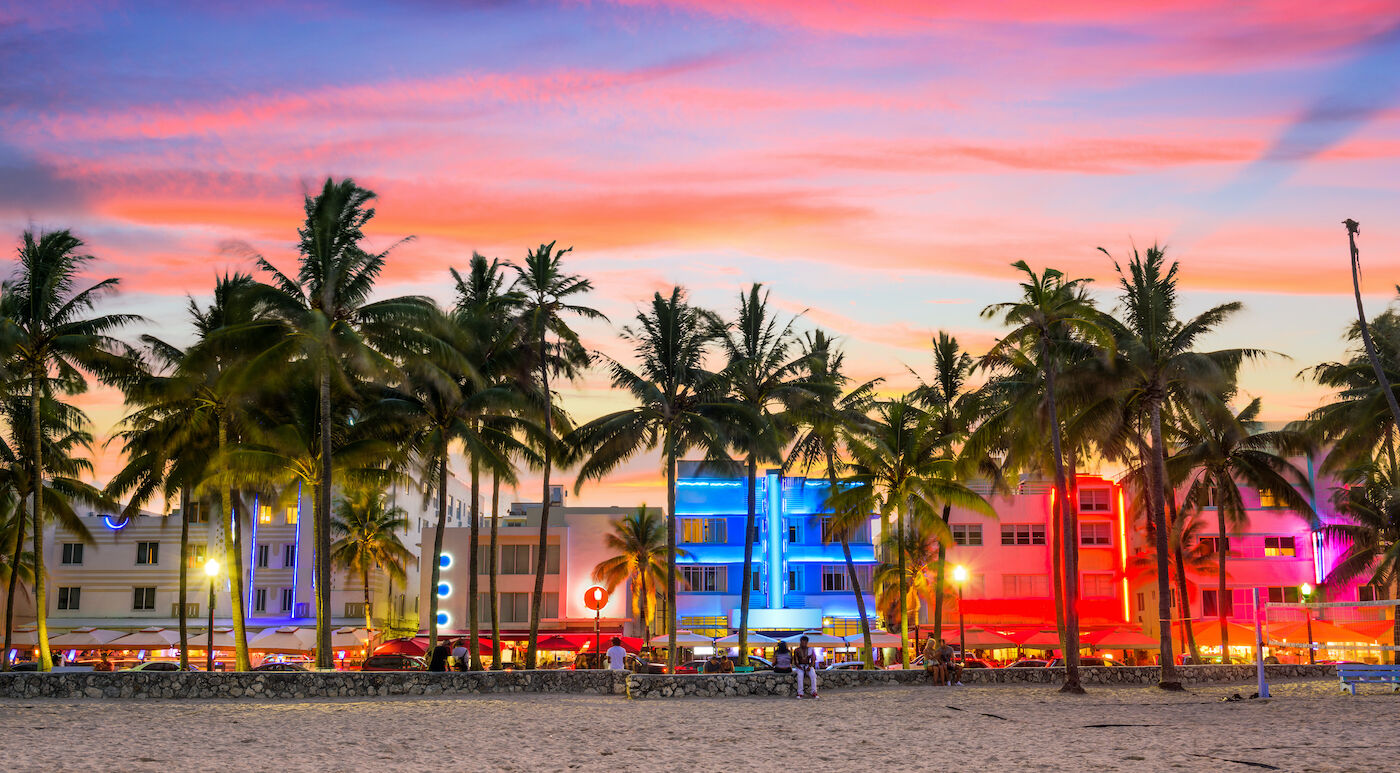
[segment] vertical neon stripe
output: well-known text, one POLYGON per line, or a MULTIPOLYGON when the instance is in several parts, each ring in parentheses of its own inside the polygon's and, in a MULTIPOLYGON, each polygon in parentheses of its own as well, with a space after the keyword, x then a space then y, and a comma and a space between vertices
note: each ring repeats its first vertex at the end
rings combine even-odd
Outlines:
POLYGON ((786 567, 783 558, 783 548, 786 538, 786 532, 784 528, 781 503, 780 478, 776 472, 769 471, 765 477, 765 484, 767 488, 767 511, 766 515, 768 527, 767 541, 768 559, 767 565, 768 573, 767 608, 774 609, 783 607, 786 578, 786 567))
POLYGON ((1123 593, 1123 609, 1125 622, 1130 619, 1129 586, 1126 569, 1127 561, 1127 542, 1125 498, 1121 487, 1114 485, 1117 489, 1118 510, 1120 531, 1120 567, 1123 573, 1122 583, 1123 593))
POLYGON ((298 482, 297 510, 298 514, 295 531, 296 555, 296 559, 293 565, 293 603, 291 611, 294 617, 296 603, 298 583, 299 566, 302 559, 302 555, 300 539, 300 527, 303 519, 301 506, 302 500, 302 483, 298 482))
POLYGON ((254 515, 252 530, 250 540, 250 550, 248 572, 247 598, 245 604, 245 610, 251 611, 253 607, 253 599, 255 582, 256 566, 258 521, 257 514, 259 510, 259 499, 255 494, 253 511, 254 515))

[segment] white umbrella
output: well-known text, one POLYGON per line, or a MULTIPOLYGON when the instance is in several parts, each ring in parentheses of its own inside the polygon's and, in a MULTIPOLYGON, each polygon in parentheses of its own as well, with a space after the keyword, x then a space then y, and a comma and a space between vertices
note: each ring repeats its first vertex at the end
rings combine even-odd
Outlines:
POLYGON ((12 634, 11 645, 15 647, 33 647, 38 645, 37 630, 32 626, 26 626, 21 628, 15 628, 12 634))
MULTIPOLYGON (((751 647, 766 647, 778 644, 778 640, 756 632, 749 632, 747 644, 751 647)), ((719 646, 738 646, 739 642, 739 634, 735 633, 717 640, 715 643, 719 646)))
POLYGON ((51 647, 66 649, 89 649, 106 647, 108 643, 121 638, 125 632, 89 627, 75 629, 65 634, 51 637, 50 642, 51 647))
MULTIPOLYGON (((873 647, 900 647, 902 643, 901 636, 883 631, 875 630, 871 630, 871 642, 873 647)), ((845 637, 845 641, 849 644, 859 647, 864 645, 864 637, 860 633, 851 635, 845 637)))
MULTIPOLYGON (((232 628, 224 627, 215 627, 212 642, 213 650, 234 650, 236 646, 234 640, 232 628)), ((187 645, 193 648, 203 649, 210 645, 207 630, 192 631, 188 634, 187 645)))
MULTIPOLYGON (((698 635, 686 630, 678 630, 676 633, 676 640, 677 646, 684 646, 688 647, 700 645, 712 645, 714 640, 709 637, 698 635)), ((669 646, 668 635, 661 635, 653 638, 650 642, 651 646, 669 646)))
POLYGON ((364 647, 369 639, 369 633, 363 628, 356 628, 352 626, 333 630, 331 637, 331 648, 336 649, 358 649, 364 647))
POLYGON ((845 639, 833 635, 829 635, 819 631, 807 631, 785 638, 784 641, 791 645, 795 645, 800 644, 800 640, 804 635, 809 639, 808 644, 813 647, 844 647, 847 643, 845 639))
POLYGON ((295 653, 306 652, 315 648, 312 638, 315 634, 296 626, 284 626, 282 627, 265 629, 255 636, 249 642, 249 649, 266 652, 295 653))
POLYGON ((113 649, 138 650, 160 650, 173 648, 178 646, 179 634, 177 630, 171 630, 160 627, 148 627, 109 642, 107 646, 113 649))

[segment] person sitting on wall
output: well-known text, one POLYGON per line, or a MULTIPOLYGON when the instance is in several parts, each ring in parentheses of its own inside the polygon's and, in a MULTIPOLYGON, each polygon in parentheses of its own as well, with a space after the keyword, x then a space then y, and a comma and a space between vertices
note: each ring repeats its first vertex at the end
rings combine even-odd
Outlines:
POLYGON ((938 651, 941 641, 929 636, 923 650, 924 666, 931 685, 946 685, 948 675, 938 651))
POLYGON ((722 651, 719 656, 718 663, 718 673, 734 673, 735 666, 733 662, 729 657, 726 651, 722 651))
POLYGON ((937 656, 942 668, 943 673, 948 685, 961 684, 960 677, 963 666, 954 660, 954 649, 939 638, 937 656))
POLYGON ((775 651, 773 663, 773 669, 774 673, 793 673, 792 658, 790 651, 786 642, 779 641, 775 651))

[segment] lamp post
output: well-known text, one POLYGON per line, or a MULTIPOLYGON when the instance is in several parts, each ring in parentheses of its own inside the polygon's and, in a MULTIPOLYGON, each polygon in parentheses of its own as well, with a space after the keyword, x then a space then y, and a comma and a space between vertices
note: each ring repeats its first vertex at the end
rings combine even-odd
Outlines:
MULTIPOLYGON (((1311 608, 1305 608, 1306 622, 1306 629, 1308 641, 1309 664, 1315 664, 1315 649, 1313 640, 1311 608)), ((1311 584, 1305 582, 1300 587, 1300 591, 1305 603, 1311 603, 1311 598, 1315 589, 1311 584)))
POLYGON ((221 568, 220 564, 217 559, 210 557, 204 565, 204 571, 209 579, 208 612, 207 647, 206 670, 210 672, 214 671, 214 651, 212 646, 214 631, 215 583, 215 579, 221 568))
POLYGON ((600 586, 592 586, 585 591, 584 596, 585 606, 595 612, 595 644, 593 657, 597 659, 599 668, 603 667, 600 639, 600 622, 601 610, 607 603, 609 596, 608 590, 600 586))
POLYGON ((963 608, 963 587, 968 577, 968 573, 965 567, 961 565, 956 565, 953 570, 953 578, 958 588, 958 610, 959 632, 959 643, 962 662, 965 666, 966 660, 965 622, 963 608))

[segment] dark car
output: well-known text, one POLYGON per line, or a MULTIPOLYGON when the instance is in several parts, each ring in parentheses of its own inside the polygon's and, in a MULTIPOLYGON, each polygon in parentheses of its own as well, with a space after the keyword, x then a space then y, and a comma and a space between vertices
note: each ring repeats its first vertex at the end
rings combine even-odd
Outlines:
POLYGON ((1023 659, 1011 663, 1005 666, 1005 668, 1042 668, 1047 666, 1047 661, 1036 659, 1023 659))
POLYGON ((977 658, 967 658, 962 664, 964 668, 973 669, 984 669, 995 668, 992 664, 987 661, 977 658))
POLYGON ((256 672, 305 672, 308 670, 296 663, 278 662, 264 663, 251 669, 256 672))
MULTIPOLYGON (((1111 659, 1094 656, 1081 656, 1079 659, 1079 665, 1089 667, 1110 667, 1120 665, 1111 659)), ((1066 664, 1063 658, 1058 657, 1049 661, 1046 666, 1052 668, 1061 668, 1066 664)))
MULTIPOLYGON (((147 661, 121 670, 126 671, 159 672, 177 672, 182 670, 179 663, 171 661, 147 661)), ((191 665, 186 670, 193 671, 200 670, 195 666, 191 665)))
POLYGON ((625 664, 628 670, 635 673, 650 674, 662 674, 666 673, 666 664, 663 662, 658 662, 645 660, 636 655, 628 654, 625 659, 625 664))
POLYGON ((38 663, 34 661, 22 661, 12 664, 10 670, 17 672, 34 672, 38 671, 38 663))
POLYGON ((368 656, 361 665, 360 671, 427 671, 427 665, 423 659, 418 657, 400 654, 382 654, 368 656))

